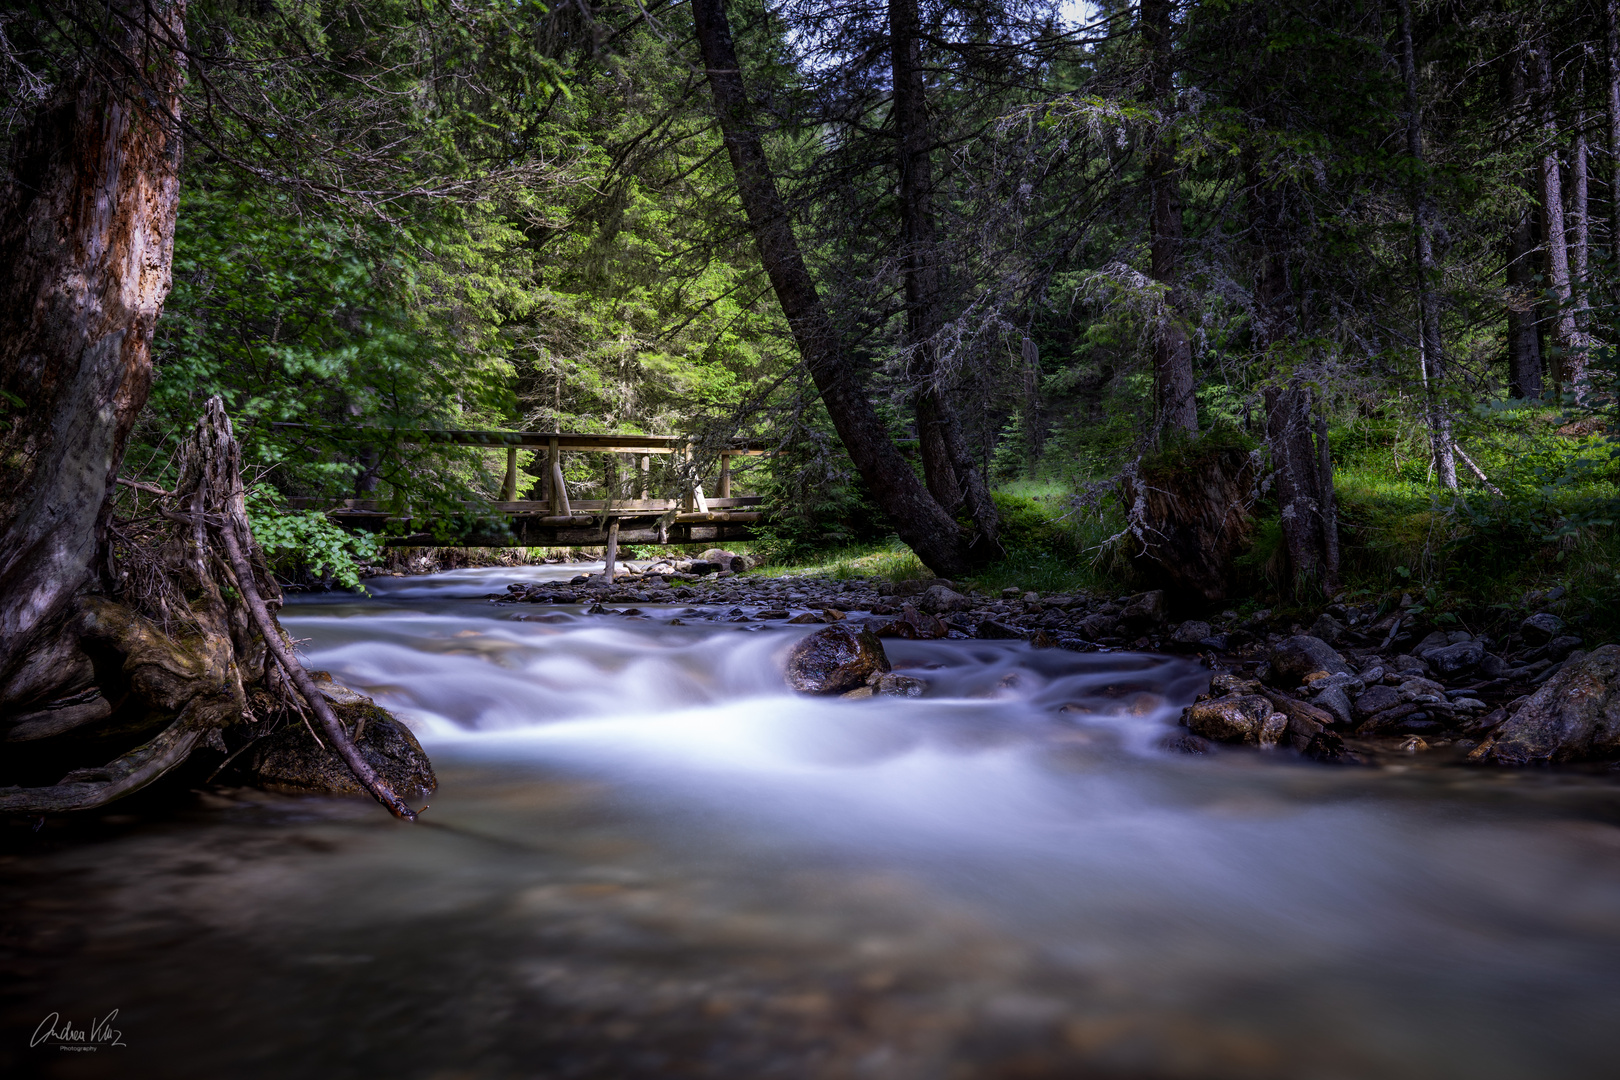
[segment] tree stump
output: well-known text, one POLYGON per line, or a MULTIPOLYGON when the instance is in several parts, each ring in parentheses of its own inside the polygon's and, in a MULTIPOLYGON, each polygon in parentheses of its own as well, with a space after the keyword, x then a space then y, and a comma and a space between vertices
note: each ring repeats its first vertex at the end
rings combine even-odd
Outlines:
POLYGON ((1218 602, 1230 595, 1235 586, 1235 560, 1247 547, 1255 528, 1251 512, 1258 464, 1254 453, 1234 441, 1207 436, 1138 463, 1121 478, 1120 489, 1129 522, 1128 536, 1135 549, 1135 563, 1147 577, 1176 593, 1191 593, 1204 602, 1218 602))

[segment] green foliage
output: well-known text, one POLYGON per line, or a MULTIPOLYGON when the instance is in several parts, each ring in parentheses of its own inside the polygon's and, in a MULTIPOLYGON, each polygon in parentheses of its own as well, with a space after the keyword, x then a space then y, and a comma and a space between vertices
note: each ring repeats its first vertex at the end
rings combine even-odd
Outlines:
POLYGON ((288 579, 329 579, 346 589, 361 589, 359 573, 361 567, 377 560, 383 549, 381 538, 373 534, 344 531, 323 514, 315 511, 287 511, 284 501, 270 490, 258 486, 247 493, 247 508, 255 539, 263 549, 274 572, 288 579))

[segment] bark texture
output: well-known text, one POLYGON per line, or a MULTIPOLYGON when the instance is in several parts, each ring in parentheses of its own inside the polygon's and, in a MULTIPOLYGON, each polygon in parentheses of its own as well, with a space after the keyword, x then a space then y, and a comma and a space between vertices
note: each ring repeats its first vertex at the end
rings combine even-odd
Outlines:
POLYGON ((1326 424, 1312 419, 1312 389, 1297 380, 1286 385, 1268 387, 1264 393, 1267 411, 1267 441, 1283 533, 1284 590, 1295 597, 1304 597, 1318 591, 1330 597, 1339 590, 1339 550, 1336 513, 1326 424))
POLYGON ((933 570, 947 576, 966 574, 975 562, 962 531, 946 509, 932 497, 891 442, 822 303, 792 231, 791 222, 754 126, 723 0, 695 0, 692 7, 696 31, 739 195, 765 269, 806 364, 842 442, 879 505, 893 522, 901 539, 933 570))
MULTIPOLYGON (((114 485, 126 442, 151 384, 150 339, 169 289, 180 158, 179 114, 185 6, 183 0, 116 0, 105 7, 102 34, 80 70, 18 135, 0 202, 0 384, 6 404, 0 443, 0 812, 34 814, 89 809, 143 788, 204 748, 223 755, 293 715, 316 714, 344 759, 356 758, 348 735, 295 660, 274 616, 280 593, 253 543, 243 504, 237 448, 221 402, 215 397, 181 455, 176 490, 127 514, 115 514, 114 485)), ((357 780, 399 815, 411 810, 360 761, 351 763, 357 780)))
MULTIPOLYGON (((1450 411, 1445 399, 1447 367, 1440 327, 1439 299, 1436 288, 1439 274, 1433 254, 1433 207, 1426 180, 1419 183, 1413 193, 1414 264, 1418 280, 1419 361, 1427 402, 1432 459, 1440 483, 1449 490, 1458 488, 1450 411)), ((1408 153, 1422 169, 1425 160, 1422 135, 1422 115, 1418 92, 1410 0, 1399 0, 1401 28, 1400 65, 1405 85, 1407 120, 1406 136, 1408 153)))
MULTIPOLYGON (((1537 312, 1536 261, 1539 248, 1535 234, 1534 207, 1527 207, 1509 231, 1506 272, 1510 391, 1517 398, 1539 399, 1543 390, 1543 368, 1537 312)), ((1528 104, 1524 52, 1520 50, 1508 72, 1509 111, 1520 116, 1528 104)), ((1527 187, 1534 188, 1533 176, 1526 176, 1527 187)))
POLYGON ((1147 462, 1122 478, 1122 495, 1136 526, 1133 532, 1143 552, 1155 565, 1149 577, 1182 593, 1191 593, 1208 602, 1218 602, 1232 595, 1236 586, 1235 561, 1249 545, 1255 525, 1250 509, 1254 497, 1256 460, 1245 449, 1205 440, 1172 450, 1165 458, 1147 462))
POLYGON ((1606 61, 1607 70, 1606 93, 1606 114, 1608 130, 1610 214, 1608 225, 1609 235, 1609 251, 1611 258, 1620 258, 1620 0, 1605 0, 1606 61))
POLYGON ((112 56, 100 58, 48 103, 18 136, 13 149, 14 170, 0 195, 0 381, 6 414, 0 437, 0 708, 19 708, 55 695, 52 667, 31 662, 61 632, 77 595, 90 577, 112 479, 151 383, 150 339, 168 291, 181 145, 171 119, 178 114, 182 74, 177 58, 164 49, 147 49, 145 66, 132 59, 152 37, 183 42, 184 2, 114 5, 112 56))
POLYGON ((925 78, 920 63, 920 32, 917 0, 889 0, 889 11, 894 124, 896 133, 903 272, 907 330, 906 344, 911 353, 910 374, 917 387, 916 417, 927 489, 948 512, 965 505, 978 529, 977 542, 993 548, 999 531, 998 515, 982 471, 972 457, 948 392, 950 379, 939 363, 937 336, 944 325, 942 271, 933 206, 932 143, 927 115, 925 78))
POLYGON ((1541 216, 1545 253, 1546 288, 1555 295, 1557 306, 1552 322, 1557 351, 1549 370, 1555 387, 1562 391, 1575 373, 1570 368, 1572 352, 1577 343, 1577 330, 1571 298, 1571 284, 1562 178, 1563 172, 1557 149, 1560 141, 1554 104, 1550 45, 1542 41, 1535 50, 1535 76, 1544 148, 1539 164, 1541 184, 1541 216))
POLYGON ((1146 165, 1151 205, 1150 271, 1153 279, 1165 287, 1164 316, 1154 340, 1154 375, 1157 430, 1196 432, 1197 411, 1191 349, 1180 282, 1180 254, 1183 235, 1182 208, 1174 146, 1166 128, 1174 106, 1173 20, 1171 0, 1142 0, 1140 11, 1140 29, 1151 60, 1145 95, 1161 112, 1161 123, 1148 150, 1146 165))

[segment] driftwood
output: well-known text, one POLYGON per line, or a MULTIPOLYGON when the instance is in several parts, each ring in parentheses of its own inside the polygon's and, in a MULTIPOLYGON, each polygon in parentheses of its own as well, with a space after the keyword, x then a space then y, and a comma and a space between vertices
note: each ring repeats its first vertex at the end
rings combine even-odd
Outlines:
POLYGON ((398 817, 414 821, 415 813, 365 759, 321 691, 292 654, 291 644, 275 619, 281 596, 251 535, 240 477, 239 451, 221 400, 214 397, 182 454, 179 480, 142 519, 112 522, 101 592, 81 595, 59 634, 31 656, 21 671, 25 680, 49 686, 41 665, 54 665, 59 675, 50 695, 33 707, 0 717, 1 762, 11 776, 34 777, 75 757, 111 749, 117 752, 106 765, 71 768, 54 784, 0 788, 0 812, 36 814, 94 808, 140 789, 181 764, 200 746, 226 752, 229 742, 246 744, 285 721, 312 712, 330 744, 366 790, 398 817))

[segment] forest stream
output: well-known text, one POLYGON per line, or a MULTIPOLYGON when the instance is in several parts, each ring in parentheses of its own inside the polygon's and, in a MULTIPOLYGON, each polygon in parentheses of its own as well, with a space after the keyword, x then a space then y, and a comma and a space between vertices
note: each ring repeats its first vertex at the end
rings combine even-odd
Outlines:
POLYGON ((1330 767, 1280 752, 1169 753, 1159 746, 1209 676, 1194 660, 1126 653, 1082 654, 1003 641, 886 641, 895 668, 927 681, 922 698, 795 698, 782 687, 778 655, 808 628, 726 624, 723 613, 644 605, 644 617, 484 601, 511 581, 578 572, 571 566, 481 570, 371 582, 372 597, 295 596, 282 615, 311 665, 372 696, 412 724, 436 764, 441 784, 419 826, 401 825, 372 803, 227 790, 175 810, 106 813, 69 836, 11 844, 4 858, 5 1075, 214 1077, 882 1077, 1566 1078, 1612 1076, 1620 987, 1620 806, 1613 780, 1594 774, 1410 766, 1330 767), (85 1030, 117 1010, 93 1052, 27 1044, 48 1013, 85 1030))

